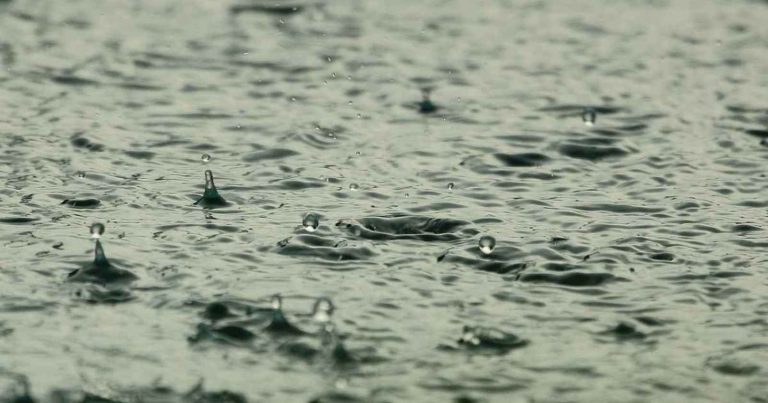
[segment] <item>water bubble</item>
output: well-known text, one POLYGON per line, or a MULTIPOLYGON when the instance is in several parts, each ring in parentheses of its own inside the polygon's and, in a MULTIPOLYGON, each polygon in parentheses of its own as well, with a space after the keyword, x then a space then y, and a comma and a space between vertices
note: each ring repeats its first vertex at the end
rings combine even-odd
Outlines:
POLYGON ((325 323, 330 322, 333 312, 335 308, 330 299, 324 297, 318 299, 315 303, 313 310, 313 319, 321 323, 325 323))
POLYGON ((358 191, 359 189, 359 185, 356 183, 351 183, 349 186, 349 190, 354 191, 358 191))
POLYGON ((448 182, 447 189, 449 190, 453 190, 455 186, 456 185, 452 182, 450 182, 449 184, 448 182))
POLYGON ((314 213, 307 213, 303 219, 302 224, 305 230, 309 232, 313 232, 318 229, 320 220, 318 215, 314 213))
POLYGON ((589 108, 585 108, 582 112, 582 119, 586 126, 592 126, 595 124, 596 118, 596 111, 594 108, 588 107, 589 108))
POLYGON ((92 238, 97 239, 101 237, 105 230, 105 226, 103 224, 99 223, 95 223, 90 226, 90 231, 92 238))
POLYGON ((490 254, 494 249, 496 244, 496 240, 492 236, 486 235, 481 237, 479 241, 479 248, 482 253, 486 255, 490 254))
POLYGON ((207 154, 202 154, 201 159, 204 163, 208 163, 211 159, 212 158, 211 155, 206 153, 207 154))

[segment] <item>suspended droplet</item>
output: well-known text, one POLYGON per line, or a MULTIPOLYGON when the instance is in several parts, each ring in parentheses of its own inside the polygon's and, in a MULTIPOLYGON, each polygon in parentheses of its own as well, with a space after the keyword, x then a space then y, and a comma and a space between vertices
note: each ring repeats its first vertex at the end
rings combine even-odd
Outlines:
POLYGON ((313 232, 318 229, 320 220, 318 215, 314 213, 307 213, 303 219, 302 224, 305 230, 309 232, 313 232))
POLYGON ((205 188, 203 188, 207 191, 209 190, 216 191, 213 175, 211 170, 206 170, 204 176, 205 174, 205 188))
POLYGON ((318 299, 315 303, 313 310, 313 319, 321 323, 325 323, 330 322, 334 309, 334 307, 330 299, 324 297, 318 299))
POLYGON ((356 113, 356 118, 359 119, 363 118, 362 117, 362 116, 359 112, 357 115, 356 113))
POLYGON ((80 171, 80 172, 77 173, 77 177, 81 178, 85 178, 86 176, 85 172, 80 171))
POLYGON ((359 189, 359 185, 355 183, 352 183, 349 185, 349 189, 352 191, 358 191, 359 189))
POLYGON ((273 310, 281 310, 282 306, 282 297, 278 294, 276 294, 272 296, 271 301, 271 305, 273 310))
POLYGON ((103 224, 99 223, 95 223, 90 226, 90 231, 92 238, 97 239, 101 237, 105 230, 105 226, 103 224))
POLYGON ((487 255, 491 253, 495 247, 497 241, 492 236, 486 235, 481 237, 479 241, 479 248, 482 253, 487 255))
POLYGON ((583 110, 582 115, 582 119, 586 126, 592 126, 595 124, 596 120, 596 111, 594 108, 588 107, 583 110))
POLYGON ((212 158, 211 155, 206 153, 201 156, 201 160, 205 163, 207 163, 212 160, 210 159, 212 158))
POLYGON ((453 182, 449 182, 451 183, 448 183, 447 188, 449 190, 453 190, 455 186, 453 182))

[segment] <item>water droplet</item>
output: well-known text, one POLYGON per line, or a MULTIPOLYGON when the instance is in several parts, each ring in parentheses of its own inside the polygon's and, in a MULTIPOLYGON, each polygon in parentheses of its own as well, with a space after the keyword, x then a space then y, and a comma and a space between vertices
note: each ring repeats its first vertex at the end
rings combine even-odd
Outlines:
POLYGON ((448 183, 447 188, 449 190, 453 190, 455 186, 453 182, 449 182, 451 183, 448 183))
POLYGON ((765 138, 761 140, 760 144, 763 146, 768 146, 768 138, 765 138))
POLYGON ((201 160, 205 163, 208 163, 211 159, 212 157, 208 154, 206 153, 201 156, 201 160))
POLYGON ((356 116, 357 119, 361 119, 362 117, 362 116, 359 112, 356 116))
POLYGON ((461 97, 457 97, 457 103, 461 103, 462 99, 461 101, 461 97))
POLYGON ((332 57, 328 56, 327 59, 328 62, 332 62, 332 57))
POLYGON ((358 191, 359 189, 359 185, 355 183, 352 183, 349 185, 349 189, 352 191, 358 191))
POLYGON ((313 316, 314 320, 324 324, 330 322, 333 312, 335 308, 330 299, 324 297, 320 298, 315 302, 313 310, 313 316))
POLYGON ((81 178, 85 178, 86 176, 85 172, 80 171, 80 172, 77 173, 77 177, 81 178))
POLYGON ((282 297, 278 294, 272 296, 271 301, 271 305, 274 310, 281 310, 282 304, 282 297))
POLYGON ((97 239, 101 237, 105 230, 105 226, 103 224, 99 223, 93 223, 90 227, 90 231, 92 238, 97 239))
POLYGON ((314 213, 307 213, 302 220, 302 224, 305 230, 309 232, 313 232, 318 229, 320 220, 318 215, 314 213))
POLYGON ((482 253, 486 255, 490 254, 494 249, 496 244, 496 240, 492 236, 486 235, 481 237, 479 241, 479 248, 482 253))
POLYGON ((295 97, 291 97, 290 100, 292 102, 296 102, 296 98, 295 97))
POLYGON ((592 126, 595 124, 596 120, 596 111, 594 108, 588 107, 583 110, 582 115, 582 119, 586 126, 592 126))

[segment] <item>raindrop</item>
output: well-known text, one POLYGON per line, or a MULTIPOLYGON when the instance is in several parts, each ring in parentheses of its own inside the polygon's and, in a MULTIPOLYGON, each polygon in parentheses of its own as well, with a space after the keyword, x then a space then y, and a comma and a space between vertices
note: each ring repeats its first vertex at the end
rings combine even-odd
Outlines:
POLYGON ((306 231, 311 232, 316 231, 319 226, 320 219, 318 215, 314 213, 307 213, 304 217, 302 221, 302 225, 306 231))
POLYGON ((105 226, 103 224, 99 223, 95 223, 90 226, 90 231, 92 238, 97 239, 101 237, 105 230, 105 226))
POLYGON ((77 173, 77 177, 81 178, 85 178, 86 176, 85 172, 80 171, 80 172, 77 173))
POLYGON ((768 138, 765 138, 761 140, 760 144, 763 146, 768 146, 768 138))
POLYGON ((592 126, 595 124, 596 118, 596 111, 594 108, 588 107, 583 110, 582 115, 582 119, 586 126, 592 126))
POLYGON ((356 116, 357 119, 361 119, 362 117, 362 116, 359 112, 356 116))
POLYGON ((206 153, 201 156, 201 160, 205 163, 208 163, 211 159, 212 158, 211 155, 206 153))
POLYGON ((494 250, 496 243, 496 239, 491 236, 487 235, 480 238, 479 243, 479 248, 482 253, 486 255, 490 254, 494 250))
POLYGON ((455 186, 456 185, 452 182, 450 182, 449 184, 448 182, 447 189, 449 190, 453 190, 455 186))
POLYGON ((349 189, 352 191, 358 191, 359 189, 359 185, 355 183, 352 183, 349 185, 349 189))

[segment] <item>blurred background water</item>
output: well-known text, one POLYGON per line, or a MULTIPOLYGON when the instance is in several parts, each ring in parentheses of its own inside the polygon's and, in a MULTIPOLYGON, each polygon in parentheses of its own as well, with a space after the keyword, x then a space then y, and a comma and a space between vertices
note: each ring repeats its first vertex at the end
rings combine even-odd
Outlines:
POLYGON ((757 1, 691 0, 667 1, 307 1, 7 0, 0 2, 0 262, 0 392, 6 401, 387 402, 705 402, 768 401, 768 258, 766 254, 768 131, 768 3, 757 1), (128 285, 71 282, 94 258, 88 227, 96 221, 106 225, 100 241, 112 266, 136 276, 128 285), (205 169, 212 171, 225 206, 194 204, 203 195, 205 169), (335 307, 331 317, 309 316, 318 297, 329 297, 335 307), (280 311, 272 309, 274 293, 283 296, 280 311))

